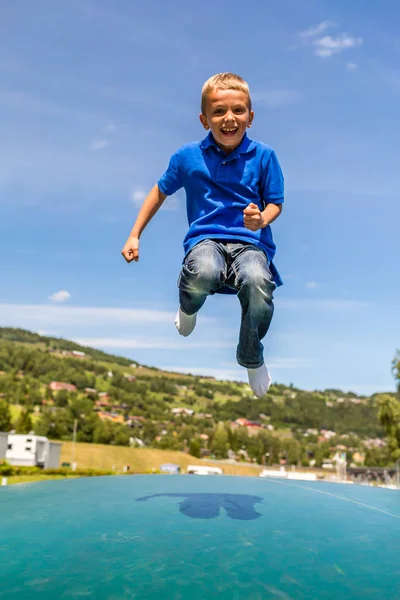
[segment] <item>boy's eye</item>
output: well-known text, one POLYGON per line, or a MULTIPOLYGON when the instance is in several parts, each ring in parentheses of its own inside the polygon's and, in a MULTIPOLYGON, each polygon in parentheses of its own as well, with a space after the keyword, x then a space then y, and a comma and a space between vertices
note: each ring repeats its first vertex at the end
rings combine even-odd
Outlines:
POLYGON ((225 111, 221 108, 218 108, 214 110, 214 114, 218 115, 219 114, 223 114, 224 112, 225 111))
POLYGON ((244 113, 246 109, 243 107, 239 107, 235 108, 234 112, 238 114, 240 114, 244 113))

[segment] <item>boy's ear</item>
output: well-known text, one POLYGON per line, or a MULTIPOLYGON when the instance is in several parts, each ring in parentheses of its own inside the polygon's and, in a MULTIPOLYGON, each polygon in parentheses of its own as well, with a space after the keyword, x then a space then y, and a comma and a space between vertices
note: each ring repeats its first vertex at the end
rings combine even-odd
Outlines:
POLYGON ((201 122, 204 128, 204 129, 209 130, 210 128, 208 124, 207 118, 201 113, 199 116, 201 122))
POLYGON ((247 127, 250 128, 252 124, 254 117, 254 111, 250 111, 249 117, 249 121, 247 127))

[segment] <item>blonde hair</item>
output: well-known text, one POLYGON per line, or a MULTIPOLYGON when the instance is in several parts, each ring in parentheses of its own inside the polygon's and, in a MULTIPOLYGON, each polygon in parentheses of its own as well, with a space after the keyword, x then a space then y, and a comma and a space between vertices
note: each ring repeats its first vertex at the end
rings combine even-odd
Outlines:
POLYGON ((248 100, 249 110, 251 110, 251 102, 249 86, 245 80, 234 73, 226 72, 217 74, 209 78, 203 85, 201 97, 201 111, 205 115, 206 103, 209 93, 216 89, 231 89, 243 92, 248 95, 248 100))

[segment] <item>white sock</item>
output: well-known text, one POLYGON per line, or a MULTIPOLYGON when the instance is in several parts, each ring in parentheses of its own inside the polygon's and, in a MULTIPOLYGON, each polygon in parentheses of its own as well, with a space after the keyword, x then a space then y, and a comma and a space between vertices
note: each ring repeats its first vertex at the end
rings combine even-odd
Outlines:
POLYGON ((257 368, 253 369, 247 369, 248 373, 249 383, 252 390, 254 394, 257 398, 264 396, 267 392, 272 382, 271 377, 265 364, 257 368))
POLYGON ((196 324, 197 312, 192 315, 187 315, 183 312, 181 308, 179 308, 175 320, 175 324, 178 331, 181 335, 186 337, 190 335, 194 329, 196 324))

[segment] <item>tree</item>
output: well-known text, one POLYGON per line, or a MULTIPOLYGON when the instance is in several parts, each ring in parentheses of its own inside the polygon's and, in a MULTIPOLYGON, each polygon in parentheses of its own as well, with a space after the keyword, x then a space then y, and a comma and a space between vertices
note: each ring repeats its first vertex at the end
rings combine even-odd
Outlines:
POLYGON ((228 434, 226 430, 223 422, 219 422, 217 426, 212 443, 212 450, 217 458, 226 458, 229 447, 228 438, 228 434))
POLYGON ((131 435, 131 433, 128 427, 124 425, 119 425, 116 429, 114 437, 113 444, 120 446, 129 446, 129 442, 131 435))
POLYGON ((11 415, 9 406, 5 401, 1 400, 0 401, 0 431, 4 432, 8 432, 11 428, 11 415))
POLYGON ((201 456, 201 443, 199 439, 200 438, 192 438, 189 444, 189 454, 195 457, 200 458, 201 456))
POLYGON ((60 390, 55 396, 55 405, 59 407, 64 407, 68 406, 68 401, 69 395, 67 390, 60 390))
POLYGON ((400 392, 400 351, 397 351, 397 353, 392 363, 392 368, 397 384, 399 392, 400 392))
POLYGON ((400 458, 400 402, 395 397, 388 394, 381 394, 376 397, 376 401, 378 406, 378 415, 381 423, 388 437, 389 448, 394 459, 400 458))
POLYGON ((78 422, 78 428, 77 441, 82 442, 89 443, 93 442, 94 433, 99 422, 101 422, 97 414, 93 413, 88 415, 82 414, 78 422))
POLYGON ((34 427, 35 434, 49 437, 50 439, 61 440, 71 440, 73 429, 73 418, 69 410, 63 409, 58 409, 57 412, 48 411, 44 411, 41 417, 37 422, 34 427))
POLYGON ((26 434, 30 433, 33 429, 33 426, 31 416, 29 411, 27 410, 22 410, 22 411, 16 423, 16 432, 19 434, 26 434))

